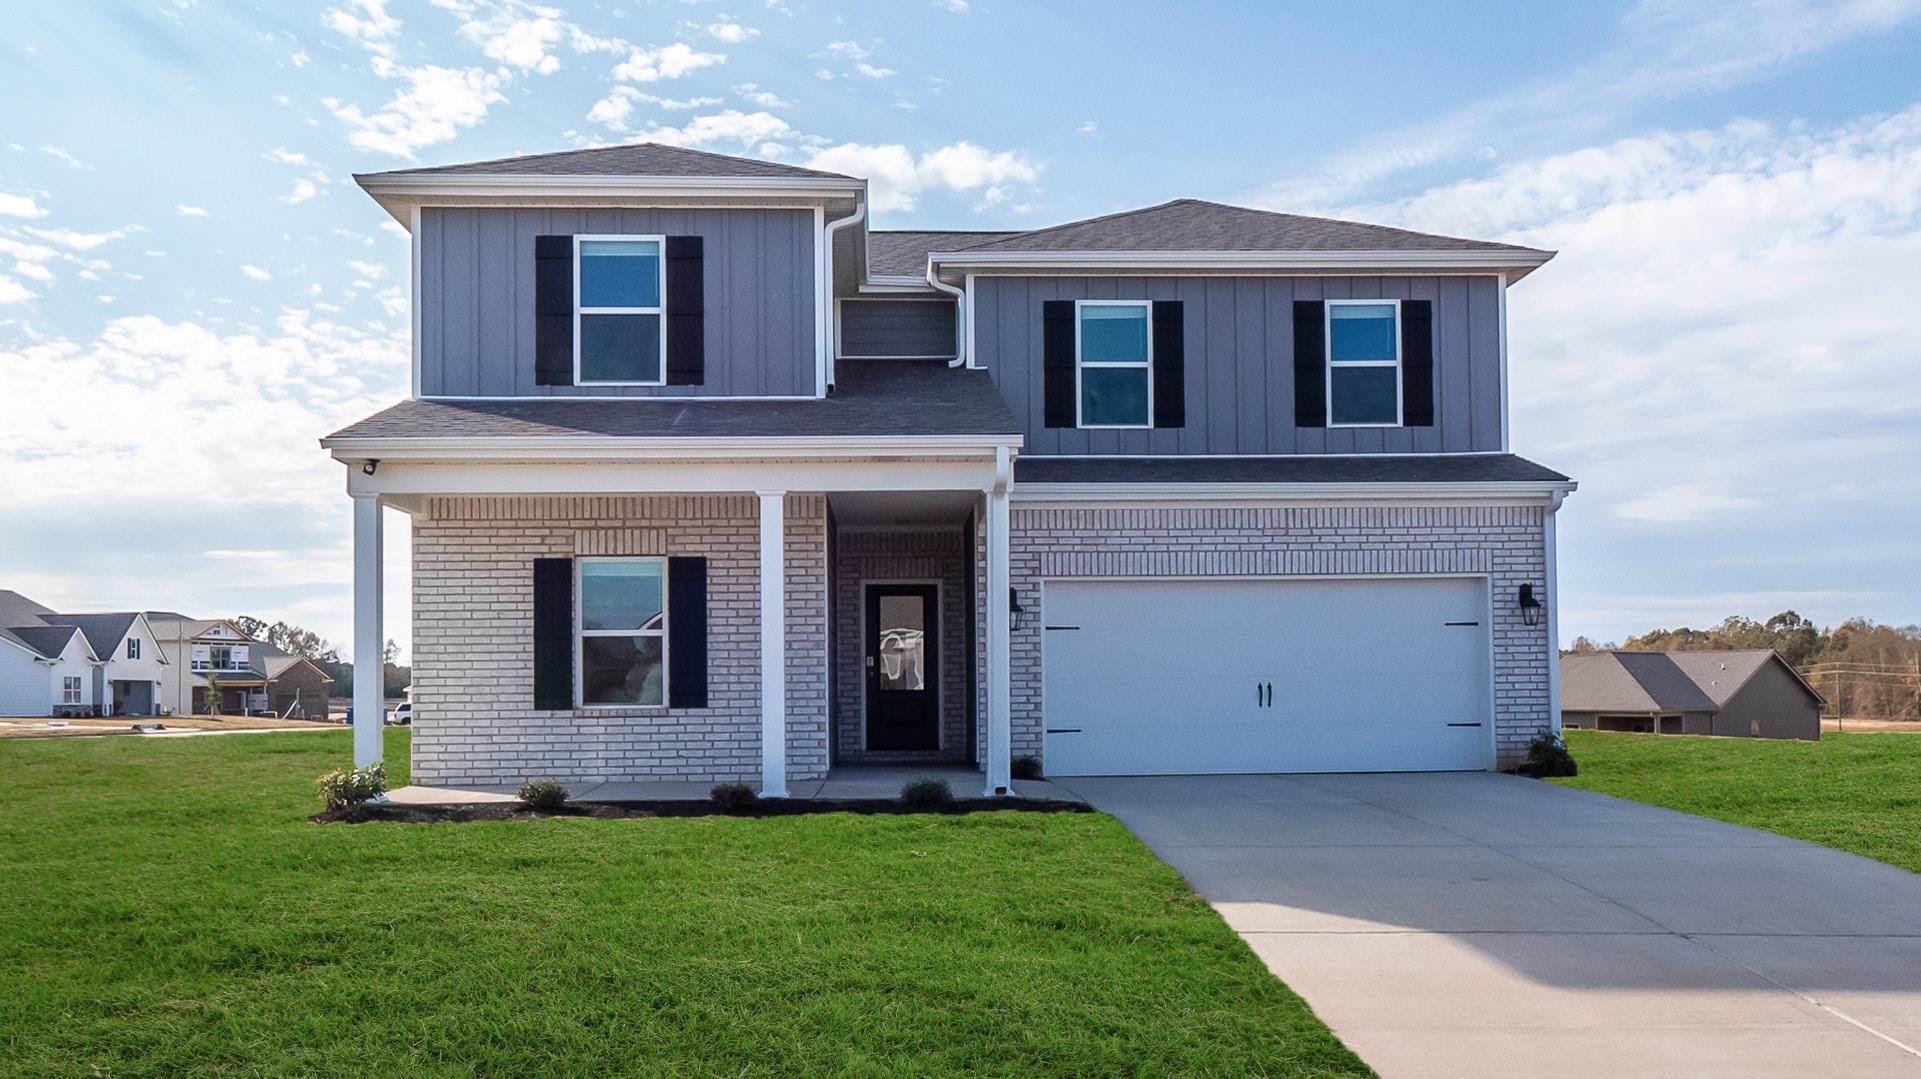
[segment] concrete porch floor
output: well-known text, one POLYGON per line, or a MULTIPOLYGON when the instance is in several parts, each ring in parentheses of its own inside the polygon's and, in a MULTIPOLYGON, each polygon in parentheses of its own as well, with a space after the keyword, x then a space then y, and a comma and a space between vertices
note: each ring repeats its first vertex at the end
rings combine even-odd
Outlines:
MULTIPOLYGON (((796 780, 788 785, 793 799, 849 800, 897 798, 905 783, 924 778, 946 779, 956 799, 980 798, 984 775, 975 767, 946 765, 924 767, 848 765, 832 768, 824 779, 796 780)), ((655 780, 582 784, 570 788, 571 802, 663 801, 707 801, 714 783, 655 780)), ((390 803, 409 805, 449 805, 516 801, 516 785, 431 786, 411 785, 387 792, 390 803)), ((1085 800, 1048 780, 1014 780, 1014 794, 1023 798, 1080 802, 1085 800)))

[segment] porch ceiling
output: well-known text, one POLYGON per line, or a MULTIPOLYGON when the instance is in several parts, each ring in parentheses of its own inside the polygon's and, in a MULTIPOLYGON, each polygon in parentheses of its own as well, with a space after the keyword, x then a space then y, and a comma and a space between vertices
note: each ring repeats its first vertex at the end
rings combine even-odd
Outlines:
POLYGON ((828 499, 837 525, 857 527, 899 527, 904 526, 951 527, 963 524, 981 499, 979 491, 855 491, 832 493, 828 499))

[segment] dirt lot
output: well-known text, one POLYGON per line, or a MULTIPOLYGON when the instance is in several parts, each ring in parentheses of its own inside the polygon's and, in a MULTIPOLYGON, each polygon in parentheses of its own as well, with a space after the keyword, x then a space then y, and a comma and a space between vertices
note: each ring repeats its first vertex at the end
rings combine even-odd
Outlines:
POLYGON ((1860 719, 1851 718, 1841 721, 1829 718, 1822 718, 1821 725, 1823 731, 1843 731, 1851 733, 1904 733, 1921 734, 1921 722, 1860 719))
POLYGON ((260 730, 283 729, 340 729, 336 723, 259 717, 172 716, 151 718, 121 716, 121 717, 60 720, 43 717, 0 718, 0 739, 46 737, 98 736, 135 733, 132 729, 135 724, 161 724, 168 730, 260 730))

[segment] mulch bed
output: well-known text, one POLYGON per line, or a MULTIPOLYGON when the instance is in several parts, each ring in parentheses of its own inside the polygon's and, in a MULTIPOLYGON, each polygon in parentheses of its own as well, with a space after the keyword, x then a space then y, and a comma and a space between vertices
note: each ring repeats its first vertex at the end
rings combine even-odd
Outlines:
POLYGON ((725 810, 711 801, 680 800, 573 803, 551 810, 534 810, 516 801, 443 805, 413 805, 386 803, 339 812, 324 811, 309 818, 318 824, 388 822, 422 824, 480 821, 531 820, 554 817, 609 819, 671 818, 726 816, 758 818, 836 813, 871 815, 933 814, 950 816, 989 811, 1014 811, 1044 813, 1092 812, 1091 807, 1081 802, 1010 797, 1004 798, 959 799, 940 806, 913 806, 896 799, 805 800, 789 799, 762 800, 749 809, 725 810))

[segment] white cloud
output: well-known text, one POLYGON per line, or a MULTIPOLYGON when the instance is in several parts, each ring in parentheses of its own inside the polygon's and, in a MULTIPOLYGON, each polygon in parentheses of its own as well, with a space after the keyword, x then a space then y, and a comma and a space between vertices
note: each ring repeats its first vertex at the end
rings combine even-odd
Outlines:
POLYGON ((371 51, 381 55, 391 55, 392 47, 391 41, 400 29, 400 21, 386 12, 386 0, 346 0, 340 7, 327 10, 323 15, 323 23, 337 32, 359 41, 371 51))
POLYGON ((65 149, 50 145, 44 145, 39 148, 40 152, 56 159, 67 165, 70 169, 88 170, 93 167, 86 164, 65 149))
POLYGON ((758 36, 760 30, 729 20, 723 20, 708 25, 705 30, 710 36, 725 43, 738 44, 758 36))
POLYGON ((491 105, 504 101, 502 75, 475 68, 457 69, 430 65, 400 71, 408 85, 372 114, 364 114, 357 104, 345 104, 330 98, 323 101, 335 117, 349 128, 348 142, 357 149, 411 159, 419 149, 453 139, 463 129, 479 124, 491 105))
POLYGON ((463 22, 459 32, 491 59, 524 72, 550 74, 560 68, 560 60, 551 50, 563 36, 564 27, 551 10, 539 9, 536 14, 528 14, 513 10, 503 10, 488 18, 463 22))
POLYGON ((279 201, 290 204, 297 204, 313 198, 319 193, 319 189, 312 181, 305 178, 298 178, 294 181, 291 191, 287 195, 279 197, 279 201))
POLYGON ((778 94, 762 90, 756 83, 744 83, 732 87, 733 91, 745 101, 763 108, 787 108, 793 106, 793 102, 782 99, 778 94))
POLYGON ((970 13, 970 0, 934 0, 934 5, 943 8, 951 13, 962 14, 970 13))
POLYGON ((870 50, 854 41, 843 40, 830 42, 825 46, 825 52, 830 55, 845 59, 858 60, 866 59, 871 55, 870 50))
POLYGON ((277 147, 264 153, 263 158, 272 162, 295 166, 307 166, 311 161, 303 154, 290 151, 284 148, 277 147))
POLYGON ((90 233, 63 228, 47 229, 28 226, 22 230, 46 241, 76 250, 89 250, 123 238, 134 232, 143 232, 147 230, 138 226, 129 226, 104 232, 90 233))
POLYGON ((648 130, 645 135, 650 140, 684 146, 698 147, 716 143, 734 143, 744 148, 757 142, 788 135, 792 130, 785 120, 763 111, 744 113, 732 108, 717 113, 698 116, 682 127, 659 127, 648 130))
POLYGON ((727 57, 723 54, 698 51, 683 43, 675 43, 661 48, 637 48, 632 50, 627 60, 615 67, 613 74, 616 79, 633 82, 651 82, 682 77, 694 71, 724 63, 727 57))
POLYGON ((1008 184, 1032 184, 1038 180, 1042 167, 1013 152, 993 152, 963 141, 918 156, 900 144, 874 145, 847 143, 815 151, 806 163, 808 167, 869 178, 871 206, 875 211, 912 210, 920 194, 932 190, 967 192, 1008 184))
POLYGON ((890 77, 898 73, 893 69, 879 67, 863 62, 856 62, 855 68, 857 72, 866 77, 873 79, 882 79, 890 77))
POLYGON ((21 303, 34 298, 37 294, 18 282, 4 276, 0 276, 0 305, 21 303))
POLYGON ((0 216, 8 216, 32 219, 46 216, 49 211, 39 206, 34 197, 27 195, 17 195, 0 192, 0 216))
POLYGON ((384 277, 388 273, 388 268, 385 264, 362 260, 349 260, 347 264, 358 276, 371 280, 376 280, 384 277))
POLYGON ((1369 185, 1405 171, 1444 162, 1568 145, 1569 138, 1603 131, 1644 103, 1729 89, 1778 72, 1793 61, 1858 36, 1887 29, 1921 13, 1921 0, 1769 0, 1765 3, 1729 5, 1719 0, 1640 0, 1623 15, 1606 50, 1588 62, 1557 67, 1552 77, 1399 129, 1380 132, 1332 156, 1315 170, 1277 182, 1255 200, 1281 209, 1314 210, 1349 200, 1369 185))
POLYGON ((1083 135, 1092 135, 1097 134, 1099 130, 1099 126, 1097 122, 1092 120, 1088 120, 1079 125, 1076 132, 1083 135))
POLYGON ((258 266, 251 264, 244 264, 240 267, 241 273, 251 280, 263 282, 271 279, 272 276, 270 272, 258 266))
POLYGON ((178 204, 176 208, 178 214, 182 216, 195 217, 208 217, 209 213, 205 208, 187 204, 178 204))
POLYGON ((630 130, 629 120, 636 103, 646 103, 661 109, 677 111, 712 107, 722 104, 722 99, 714 97, 697 97, 681 99, 665 98, 646 93, 628 85, 613 86, 608 95, 595 103, 586 116, 588 120, 623 132, 630 130))
MULTIPOLYGON (((1839 537, 1892 550, 1921 530, 1921 479, 1894 463, 1921 460, 1921 308, 1911 295, 1921 244, 1921 104, 1901 112, 1825 128, 1742 121, 1711 129, 1656 133, 1506 166, 1399 202, 1349 208, 1342 215, 1560 250, 1559 257, 1517 285, 1509 302, 1514 449, 1579 479, 1583 486, 1563 510, 1564 576, 1573 605, 1597 611, 1594 624, 1563 622, 1563 632, 1615 637, 1658 623, 1659 610, 1635 608, 1614 593, 1788 590, 1839 582, 1912 582, 1911 556, 1859 554, 1844 559, 1808 536, 1839 537)), ((1837 605, 1802 612, 1828 622, 1862 612, 1887 620, 1911 620, 1916 595, 1881 594, 1881 606, 1837 605)))
POLYGON ((297 68, 301 68, 307 65, 311 59, 308 53, 303 50, 297 50, 289 56, 289 61, 297 68))

